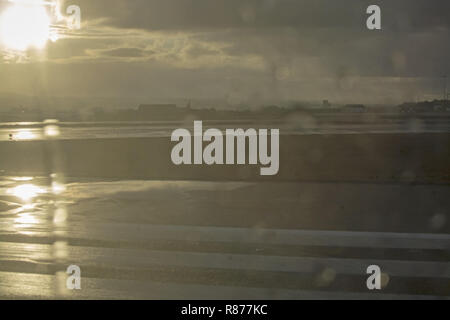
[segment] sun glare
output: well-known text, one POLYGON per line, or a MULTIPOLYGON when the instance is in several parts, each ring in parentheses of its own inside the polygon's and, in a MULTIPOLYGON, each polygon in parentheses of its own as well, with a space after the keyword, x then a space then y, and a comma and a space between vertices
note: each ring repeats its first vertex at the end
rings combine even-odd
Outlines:
POLYGON ((45 193, 45 190, 36 186, 32 184, 25 184, 13 188, 9 190, 8 189, 8 193, 13 195, 14 196, 19 198, 24 201, 28 201, 36 197, 40 194, 45 193))
POLYGON ((29 5, 18 2, 5 10, 0 17, 0 39, 5 46, 11 49, 18 50, 25 50, 29 48, 35 48, 42 49, 46 44, 50 37, 50 19, 44 6, 40 5, 29 5))
POLYGON ((21 130, 13 136, 15 138, 13 139, 22 140, 32 140, 37 137, 36 136, 34 133, 28 130, 21 130))

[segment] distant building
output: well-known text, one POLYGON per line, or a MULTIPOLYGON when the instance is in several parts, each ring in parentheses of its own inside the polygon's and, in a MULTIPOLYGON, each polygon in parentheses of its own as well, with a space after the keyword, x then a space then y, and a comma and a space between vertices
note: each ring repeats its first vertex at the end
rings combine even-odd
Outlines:
POLYGON ((407 113, 415 113, 438 112, 442 112, 449 111, 450 109, 450 101, 446 100, 435 100, 433 101, 425 101, 414 103, 403 103, 402 105, 398 106, 400 112, 407 113))
POLYGON ((350 105, 345 105, 343 110, 346 112, 361 113, 366 112, 366 107, 364 105, 360 104, 348 104, 350 105))
POLYGON ((175 104, 143 104, 138 107, 138 115, 141 119, 154 120, 170 120, 177 116, 180 111, 175 104))
POLYGON ((329 108, 331 105, 329 101, 330 100, 323 100, 322 106, 324 107, 322 108, 329 108))
POLYGON ((141 112, 147 113, 148 112, 154 113, 161 112, 166 112, 175 111, 177 107, 175 104, 142 104, 138 107, 138 111, 141 112))

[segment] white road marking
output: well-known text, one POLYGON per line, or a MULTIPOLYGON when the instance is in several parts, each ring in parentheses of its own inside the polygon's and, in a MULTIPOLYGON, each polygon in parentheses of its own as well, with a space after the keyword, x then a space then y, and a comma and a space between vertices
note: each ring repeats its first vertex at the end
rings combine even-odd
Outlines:
POLYGON ((331 231, 307 230, 267 229, 256 228, 252 229, 246 228, 218 227, 157 225, 114 223, 107 223, 103 224, 91 224, 80 227, 75 226, 70 230, 69 235, 79 238, 89 239, 120 240, 123 236, 128 240, 149 240, 153 239, 187 241, 210 242, 245 243, 279 245, 322 246, 364 248, 432 249, 450 250, 450 235, 444 234, 402 233, 367 232, 331 231))
MULTIPOLYGON (((403 300, 448 299, 448 297, 443 297, 427 295, 414 295, 355 292, 330 292, 318 291, 245 287, 233 286, 221 286, 156 282, 150 281, 134 281, 124 280, 83 278, 82 283, 82 289, 63 292, 65 298, 86 299, 191 299, 199 300, 252 299, 339 299, 384 299, 388 300, 399 299, 403 300)), ((56 276, 21 273, 0 272, 0 297, 8 299, 20 297, 46 299, 56 298, 54 289, 56 276)))
MULTIPOLYGON (((314 273, 320 272, 326 268, 334 270, 337 274, 358 275, 364 275, 368 266, 374 264, 380 266, 384 272, 392 276, 450 278, 450 263, 441 262, 409 261, 371 259, 320 258, 312 257, 293 257, 262 255, 215 253, 189 252, 110 248, 68 246, 66 254, 68 260, 81 266, 109 266, 117 268, 130 268, 141 269, 165 266, 234 270, 247 270, 273 272, 314 273)), ((51 245, 41 244, 32 244, 0 243, 0 266, 3 260, 7 260, 47 262, 48 254, 53 251, 51 245)))

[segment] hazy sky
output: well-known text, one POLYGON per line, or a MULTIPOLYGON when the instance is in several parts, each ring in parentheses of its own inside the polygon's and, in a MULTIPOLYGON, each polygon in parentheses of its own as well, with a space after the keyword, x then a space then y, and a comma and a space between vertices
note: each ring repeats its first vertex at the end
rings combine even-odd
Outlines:
POLYGON ((46 96, 101 97, 137 98, 162 101, 167 98, 211 98, 227 100, 232 104, 247 102, 254 104, 287 99, 312 100, 326 99, 342 102, 393 102, 442 96, 443 87, 442 75, 450 74, 450 0, 390 0, 383 1, 347 0, 343 1, 329 0, 67 0, 63 7, 72 4, 80 5, 82 12, 82 28, 53 43, 49 43, 43 52, 30 51, 19 55, 5 48, 0 50, 0 91, 46 96), (379 4, 382 10, 382 31, 370 31, 366 29, 366 7, 371 4, 379 4))

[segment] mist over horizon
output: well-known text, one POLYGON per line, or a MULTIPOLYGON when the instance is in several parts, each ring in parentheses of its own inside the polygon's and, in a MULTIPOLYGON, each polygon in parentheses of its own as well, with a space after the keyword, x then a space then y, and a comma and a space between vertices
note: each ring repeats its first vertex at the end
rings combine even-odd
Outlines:
MULTIPOLYGON (((78 108, 81 109, 92 109, 101 108, 106 111, 110 111, 124 109, 137 109, 140 105, 165 104, 173 104, 180 108, 190 107, 196 109, 237 110, 256 110, 267 107, 274 106, 282 108, 303 107, 322 107, 325 100, 333 106, 343 106, 349 104, 363 104, 360 100, 354 100, 332 101, 326 98, 314 100, 300 99, 253 99, 250 96, 248 99, 236 100, 218 97, 216 98, 168 97, 161 98, 149 96, 123 97, 94 97, 58 96, 37 96, 13 93, 9 92, 0 92, 0 105, 5 109, 18 109, 22 108, 29 109, 58 109, 62 110, 78 108)), ((375 103, 371 102, 363 103, 367 106, 394 107, 402 103, 420 101, 403 101, 399 100, 399 104, 394 101, 382 103, 375 103)))

